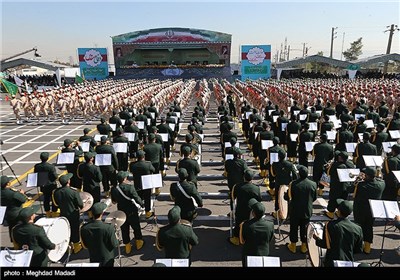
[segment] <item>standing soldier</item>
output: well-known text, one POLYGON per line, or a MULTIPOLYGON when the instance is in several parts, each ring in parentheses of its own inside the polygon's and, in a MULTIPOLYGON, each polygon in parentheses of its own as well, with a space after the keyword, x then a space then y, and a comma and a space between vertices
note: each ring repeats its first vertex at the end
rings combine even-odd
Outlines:
POLYGON ((385 188, 382 195, 382 199, 385 200, 396 201, 398 196, 399 188, 399 183, 394 174, 393 171, 400 171, 400 145, 397 144, 392 146, 391 150, 391 154, 386 158, 383 167, 383 177, 385 181, 385 188))
POLYGON ((55 189, 53 192, 53 203, 60 208, 60 216, 67 218, 69 222, 71 229, 71 237, 70 239, 73 244, 73 252, 78 253, 82 248, 80 241, 79 233, 80 219, 79 209, 83 209, 83 202, 79 195, 78 191, 74 190, 70 188, 70 180, 74 174, 68 173, 65 175, 63 175, 58 179, 61 184, 61 188, 55 189))
POLYGON ((46 173, 48 180, 45 185, 41 186, 41 190, 44 195, 43 205, 46 213, 46 217, 50 218, 51 217, 55 217, 59 216, 58 207, 52 202, 51 212, 50 209, 51 198, 53 191, 58 187, 56 182, 58 175, 54 166, 47 162, 49 157, 49 152, 42 152, 40 155, 41 163, 36 164, 34 167, 34 173, 46 173))
POLYGON ((130 145, 128 138, 123 135, 123 131, 122 127, 120 127, 116 129, 116 137, 113 138, 113 143, 126 143, 127 147, 126 151, 122 152, 117 152, 116 154, 118 162, 118 171, 127 171, 128 169, 128 159, 129 143, 130 145))
POLYGON ((346 147, 345 143, 349 143, 353 142, 353 134, 348 128, 348 123, 346 122, 342 122, 341 127, 337 132, 336 135, 336 141, 335 150, 342 151, 346 151, 346 147))
POLYGON ((324 185, 320 182, 320 180, 324 171, 324 167, 329 161, 333 159, 334 155, 333 150, 334 150, 332 145, 327 142, 327 136, 326 134, 322 134, 320 138, 321 142, 322 143, 317 143, 313 148, 313 149, 312 153, 314 158, 313 167, 313 181, 317 183, 318 183, 318 194, 322 196, 323 192, 324 185))
POLYGON ((159 133, 167 133, 168 135, 168 141, 166 142, 164 142, 164 150, 165 160, 168 165, 170 162, 170 149, 174 144, 174 131, 170 128, 168 124, 166 124, 166 120, 164 116, 160 119, 161 122, 157 127, 159 133))
POLYGON ((377 151, 376 146, 371 143, 370 142, 370 133, 364 131, 363 136, 363 142, 359 143, 356 147, 355 151, 355 155, 353 159, 357 167, 357 168, 361 169, 365 167, 366 166, 363 157, 365 155, 371 155, 375 156, 377 155, 377 151))
POLYGON ((112 136, 111 135, 112 129, 108 123, 106 123, 106 119, 103 117, 101 117, 100 120, 101 123, 97 125, 97 129, 100 135, 106 135, 108 137, 112 136))
POLYGON ((85 128, 83 131, 84 135, 82 136, 80 136, 79 141, 82 142, 89 142, 89 152, 94 152, 96 147, 97 143, 92 136, 88 135, 90 133, 90 129, 89 128, 85 128))
MULTIPOLYGON (((145 145, 143 150, 145 151, 145 159, 149 161, 150 161, 154 168, 155 169, 154 174, 157 174, 161 172, 159 171, 164 171, 164 160, 163 147, 162 145, 155 142, 156 140, 156 136, 154 133, 150 133, 148 137, 148 139, 149 143, 145 145)), ((156 194, 158 195, 160 192, 160 188, 156 188, 156 194)))
POLYGON ((21 105, 21 100, 16 98, 16 96, 14 95, 12 95, 12 99, 10 101, 10 105, 11 105, 16 118, 16 123, 18 124, 22 124, 21 115, 20 117, 21 105))
POLYGON ((82 148, 78 145, 78 146, 73 148, 72 146, 73 142, 71 139, 65 139, 64 142, 64 147, 61 151, 61 153, 74 153, 74 159, 73 163, 69 164, 66 164, 66 166, 67 172, 72 174, 73 176, 71 182, 71 186, 78 189, 81 189, 82 185, 82 180, 78 177, 77 172, 78 166, 80 162, 80 157, 84 155, 83 154, 82 148))
POLYGON ((191 153, 190 149, 188 146, 184 146, 186 147, 183 147, 182 151, 184 158, 179 160, 176 165, 175 172, 179 173, 178 172, 179 168, 184 168, 188 171, 188 176, 187 180, 195 185, 196 189, 198 188, 197 183, 197 176, 200 172, 200 167, 197 161, 193 159, 189 158, 189 157, 191 153))
POLYGON ((110 184, 115 187, 117 184, 116 174, 116 170, 118 170, 118 162, 114 149, 111 145, 107 143, 107 139, 106 135, 101 137, 100 145, 96 147, 96 153, 99 154, 110 154, 111 156, 111 164, 109 165, 100 166, 100 169, 103 177, 102 181, 103 187, 105 194, 106 198, 110 196, 110 184))
POLYGON ((83 191, 91 194, 93 198, 94 203, 100 202, 100 196, 101 192, 100 188, 100 184, 102 181, 102 174, 99 166, 94 165, 94 161, 95 153, 87 152, 84 157, 86 162, 80 164, 78 170, 78 176, 82 179, 83 183, 83 191))

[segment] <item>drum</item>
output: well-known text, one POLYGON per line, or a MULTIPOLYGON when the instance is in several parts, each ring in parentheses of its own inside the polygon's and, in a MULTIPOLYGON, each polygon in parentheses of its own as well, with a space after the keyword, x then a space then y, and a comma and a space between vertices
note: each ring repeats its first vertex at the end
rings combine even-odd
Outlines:
POLYGON ((285 192, 289 191, 288 190, 288 186, 284 185, 281 185, 279 191, 278 201, 279 209, 279 218, 283 220, 285 220, 288 216, 288 201, 284 199, 285 192))
POLYGON ((60 260, 68 248, 69 244, 71 231, 70 229, 70 225, 68 221, 65 217, 53 218, 48 218, 44 217, 37 220, 35 224, 43 227, 46 234, 50 241, 56 245, 56 248, 48 252, 48 256, 51 261, 56 262, 60 260))
POLYGON ((315 233, 319 236, 317 237, 323 238, 323 231, 324 225, 321 223, 316 223, 310 222, 307 226, 307 242, 308 252, 312 266, 315 267, 321 267, 326 254, 326 249, 319 247, 316 245, 316 241, 313 237, 314 232, 315 233))

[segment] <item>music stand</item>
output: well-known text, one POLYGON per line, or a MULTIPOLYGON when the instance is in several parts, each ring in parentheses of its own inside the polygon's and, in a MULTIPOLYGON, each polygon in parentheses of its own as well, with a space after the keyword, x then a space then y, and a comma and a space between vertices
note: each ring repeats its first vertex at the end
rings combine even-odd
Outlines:
POLYGON ((400 212, 397 201, 374 200, 370 199, 369 200, 370 206, 373 218, 383 218, 385 221, 384 230, 382 238, 381 248, 380 252, 379 261, 377 262, 372 262, 370 266, 374 266, 383 267, 382 257, 384 252, 384 242, 387 229, 387 226, 390 220, 393 220, 396 215, 400 215, 400 212))
MULTIPOLYGON (((16 179, 20 186, 22 185, 15 173, 11 166, 8 162, 6 158, 2 152, 0 150, 0 153, 3 159, 7 165, 10 169, 12 173, 16 179)), ((2 161, 0 161, 1 175, 3 175, 3 166, 2 161)), ((1 143, 3 143, 2 141, 1 143)))

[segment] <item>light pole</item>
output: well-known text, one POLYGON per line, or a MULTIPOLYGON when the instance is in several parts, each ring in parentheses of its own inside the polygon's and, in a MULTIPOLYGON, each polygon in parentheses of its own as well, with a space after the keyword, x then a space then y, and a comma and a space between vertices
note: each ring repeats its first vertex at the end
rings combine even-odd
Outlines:
POLYGON ((338 33, 334 30, 338 29, 338 27, 332 27, 331 42, 330 54, 330 58, 333 58, 333 42, 335 38, 337 38, 336 34, 338 33))

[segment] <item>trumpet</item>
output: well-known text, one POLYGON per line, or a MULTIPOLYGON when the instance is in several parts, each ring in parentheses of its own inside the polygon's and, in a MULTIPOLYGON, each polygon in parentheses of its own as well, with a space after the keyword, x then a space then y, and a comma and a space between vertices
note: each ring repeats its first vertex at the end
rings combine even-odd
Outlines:
POLYGON ((365 180, 365 173, 361 172, 359 174, 349 173, 349 177, 352 178, 356 178, 356 181, 355 179, 354 183, 358 183, 365 180))
POLYGON ((331 167, 334 161, 332 158, 331 160, 329 160, 325 165, 324 163, 324 168, 325 170, 329 170, 331 167))

